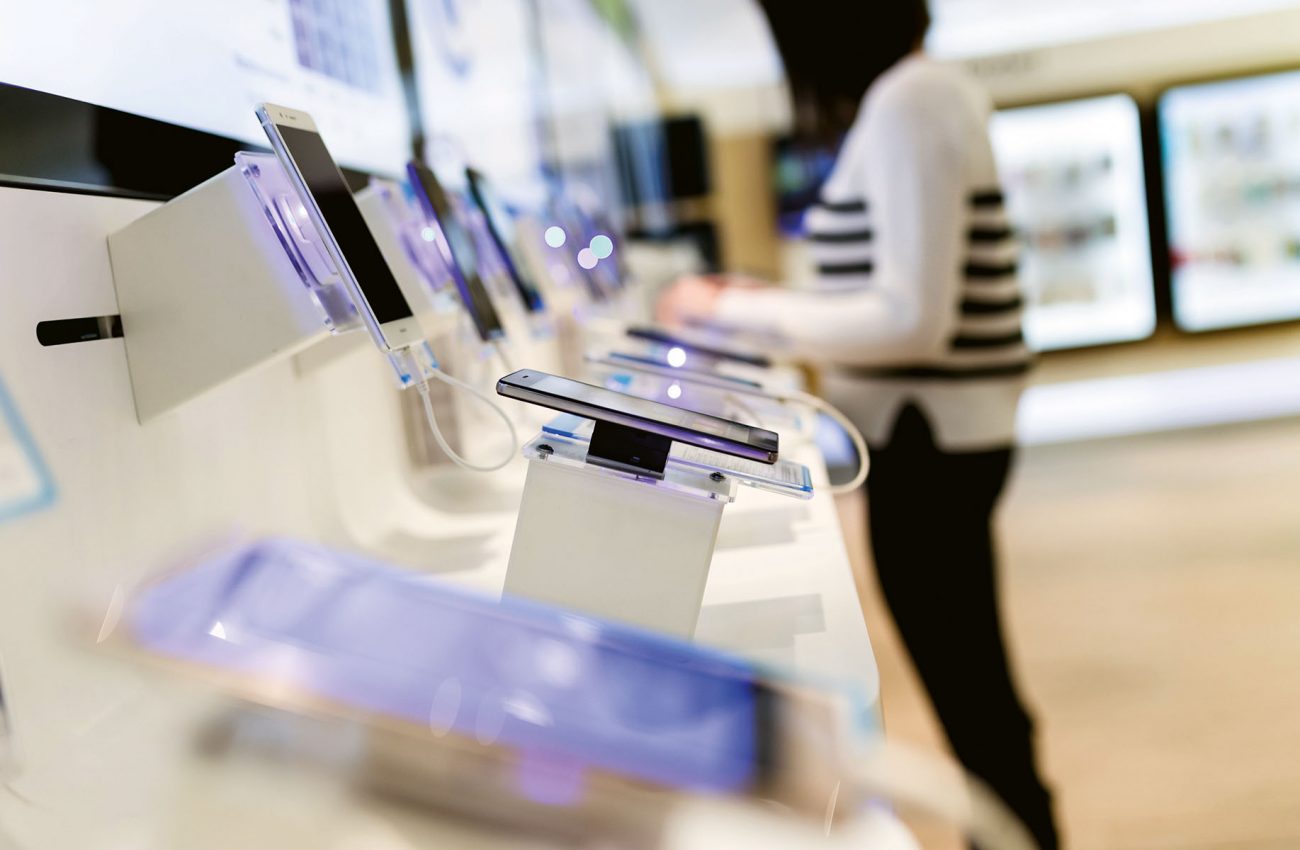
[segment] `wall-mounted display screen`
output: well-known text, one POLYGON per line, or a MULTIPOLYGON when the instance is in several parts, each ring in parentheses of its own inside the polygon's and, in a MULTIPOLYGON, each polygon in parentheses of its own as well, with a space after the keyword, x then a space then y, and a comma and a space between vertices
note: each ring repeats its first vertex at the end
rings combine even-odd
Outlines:
POLYGON ((1300 71, 1173 88, 1161 98, 1159 109, 1175 322, 1185 330, 1197 331, 1300 318, 1300 71))
POLYGON ((536 0, 545 110, 548 116, 546 157, 566 183, 558 188, 570 193, 577 191, 571 182, 582 183, 586 191, 594 192, 607 209, 618 208, 617 174, 612 166, 613 147, 612 126, 654 119, 659 110, 653 79, 645 61, 635 17, 627 13, 627 5, 619 0, 597 3, 586 0, 536 0))
MULTIPOLYGON (((542 78, 533 17, 528 0, 405 0, 427 161, 440 163, 447 156, 442 147, 451 146, 458 165, 470 164, 489 176, 508 196, 537 205, 545 198, 541 181, 540 116, 542 78)), ((444 168, 448 176, 462 174, 460 168, 444 168)))
POLYGON ((1139 114, 1135 102, 1124 94, 1104 97, 1001 111, 992 118, 991 132, 1010 217, 1021 244, 1020 270, 1027 299, 1024 331, 1029 345, 1037 351, 1145 339, 1155 327, 1154 292, 1139 114))
POLYGON ((260 102, 271 101, 310 112, 340 164, 367 171, 398 174, 409 157, 410 126, 400 81, 387 0, 238 0, 226 3, 178 3, 171 0, 134 0, 128 3, 87 3, 80 0, 49 0, 39 3, 0 3, 0 81, 261 145, 266 141, 252 110, 260 102))

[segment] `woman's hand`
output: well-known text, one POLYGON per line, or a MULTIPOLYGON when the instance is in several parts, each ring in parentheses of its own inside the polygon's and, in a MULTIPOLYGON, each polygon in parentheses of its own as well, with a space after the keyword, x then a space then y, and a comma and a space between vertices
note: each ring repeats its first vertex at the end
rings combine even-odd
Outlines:
POLYGON ((680 278, 660 295, 656 308, 656 321, 666 325, 681 325, 689 322, 708 319, 714 314, 718 301, 726 285, 717 277, 692 275, 680 278))

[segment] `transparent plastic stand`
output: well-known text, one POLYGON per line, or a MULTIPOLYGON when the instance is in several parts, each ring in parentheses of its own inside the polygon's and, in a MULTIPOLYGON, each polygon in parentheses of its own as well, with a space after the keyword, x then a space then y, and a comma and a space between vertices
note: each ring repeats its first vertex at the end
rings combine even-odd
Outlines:
MULTIPOLYGON (((362 327, 357 310, 292 184, 273 154, 238 153, 234 165, 107 237, 138 419, 143 423, 263 364, 299 353, 327 338, 362 327)), ((404 289, 413 285, 406 258, 386 250, 386 256, 404 289)), ((389 356, 400 386, 415 383, 403 358, 389 356)), ((435 368, 430 349, 419 348, 422 369, 435 368)), ((419 292, 408 292, 408 298, 424 298, 419 292)))
MULTIPOLYGON (((694 636, 723 510, 736 497, 738 483, 764 486, 729 472, 674 458, 669 440, 607 423, 594 425, 576 417, 563 417, 524 447, 524 455, 530 462, 505 581, 505 592, 616 620, 683 638, 694 636)), ((811 483, 805 489, 769 485, 763 489, 804 498, 811 496, 811 483)))
POLYGON ((273 156, 240 153, 233 166, 109 236, 108 242, 138 418, 142 423, 270 360, 295 353, 330 335, 361 327, 355 307, 310 227, 296 193, 273 156))

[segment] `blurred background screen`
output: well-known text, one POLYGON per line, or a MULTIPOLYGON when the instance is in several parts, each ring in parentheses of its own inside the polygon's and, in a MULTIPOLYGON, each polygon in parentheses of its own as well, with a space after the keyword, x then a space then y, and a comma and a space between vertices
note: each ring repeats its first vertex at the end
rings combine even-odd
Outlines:
POLYGON ((1156 318, 1139 118, 1136 102, 1126 95, 1112 96, 1001 111, 992 120, 991 131, 1012 223, 1021 243, 1020 274, 1028 305, 1025 332, 1031 348, 1042 350, 1142 339, 1153 332, 1156 318))
POLYGON ((1180 328, 1195 331, 1260 323, 1300 317, 1300 73, 1287 73, 1173 88, 1160 101, 1160 137, 1163 153, 1174 316, 1180 328))
MULTIPOLYGON (((545 136, 540 46, 536 37, 531 0, 406 0, 414 69, 426 159, 434 164, 450 156, 462 161, 472 161, 506 196, 530 198, 539 202, 544 196, 542 184, 542 145, 545 136)), ((458 168, 439 169, 439 176, 453 187, 463 178, 458 168)))

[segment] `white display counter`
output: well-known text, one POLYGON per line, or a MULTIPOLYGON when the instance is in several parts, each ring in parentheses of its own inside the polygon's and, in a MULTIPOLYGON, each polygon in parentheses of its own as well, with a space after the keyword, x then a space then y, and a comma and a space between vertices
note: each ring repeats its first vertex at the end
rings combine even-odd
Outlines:
MULTIPOLYGON (((0 188, 0 248, 6 281, 0 292, 0 376, 50 469, 57 492, 51 507, 0 523, 0 647, 19 770, 0 790, 0 848, 8 837, 24 848, 415 847, 439 838, 460 847, 520 846, 471 834, 469 828, 385 803, 350 796, 262 759, 204 760, 190 732, 226 701, 187 681, 168 679, 95 649, 92 629, 77 629, 74 611, 109 612, 135 582, 234 532, 285 534, 371 552, 465 585, 498 592, 504 578, 524 460, 487 483, 410 469, 390 367, 371 347, 334 339, 334 355, 273 362, 142 426, 136 419, 123 344, 119 338, 44 348, 36 340, 37 321, 117 313, 105 236, 154 206, 146 201, 0 188), (486 511, 437 509, 422 495, 437 487, 464 489, 468 508, 487 486, 498 494, 486 511)), ((873 723, 879 691, 876 667, 831 496, 800 502, 745 488, 724 516, 696 640, 793 671, 797 676, 847 684, 858 692, 863 723, 873 723)), ((824 483, 826 474, 814 447, 804 445, 790 453, 824 483)), ((908 846, 902 838, 875 846, 908 846)))

